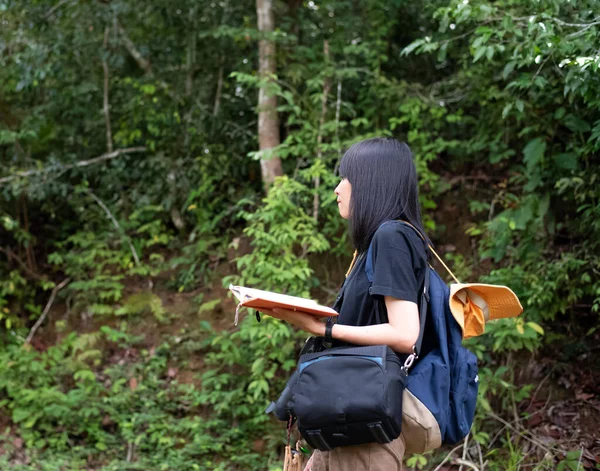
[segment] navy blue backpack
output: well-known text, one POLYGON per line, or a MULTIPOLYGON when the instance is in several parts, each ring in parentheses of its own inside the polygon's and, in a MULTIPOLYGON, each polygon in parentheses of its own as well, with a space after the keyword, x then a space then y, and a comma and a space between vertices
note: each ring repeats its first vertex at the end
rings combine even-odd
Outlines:
MULTIPOLYGON (((409 371, 406 387, 403 392, 402 419, 402 434, 405 440, 407 453, 423 453, 446 444, 455 444, 464 438, 469 432, 473 422, 477 398, 479 380, 476 356, 462 345, 462 329, 451 313, 449 305, 450 289, 433 268, 427 265, 422 296, 429 300, 426 314, 420 313, 421 329, 424 329, 423 344, 416 346, 415 356, 409 358, 409 365, 415 360, 409 371)), ((365 268, 368 279, 372 282, 373 274, 372 247, 369 246, 365 268)), ((411 225, 403 221, 402 222, 413 229, 423 238, 419 231, 411 225)))

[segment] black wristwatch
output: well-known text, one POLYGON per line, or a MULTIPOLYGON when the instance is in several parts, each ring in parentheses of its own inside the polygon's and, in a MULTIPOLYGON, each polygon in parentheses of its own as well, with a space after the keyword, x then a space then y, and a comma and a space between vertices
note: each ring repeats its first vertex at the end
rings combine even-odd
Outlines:
POLYGON ((324 338, 325 342, 330 342, 330 344, 333 340, 332 333, 333 323, 327 322, 326 325, 325 333, 324 338))

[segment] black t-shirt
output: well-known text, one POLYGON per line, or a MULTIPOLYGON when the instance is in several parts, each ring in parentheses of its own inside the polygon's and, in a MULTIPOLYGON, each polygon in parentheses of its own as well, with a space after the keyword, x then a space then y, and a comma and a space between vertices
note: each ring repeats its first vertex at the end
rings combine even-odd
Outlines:
POLYGON ((419 304, 419 296, 422 289, 426 268, 427 259, 424 242, 412 228, 398 221, 390 221, 381 225, 374 234, 372 242, 373 282, 369 282, 365 269, 367 254, 366 252, 359 255, 351 272, 346 279, 342 288, 343 294, 333 306, 339 313, 337 321, 341 325, 362 326, 378 324, 376 310, 379 304, 379 323, 388 323, 387 312, 383 297, 387 296, 419 304))

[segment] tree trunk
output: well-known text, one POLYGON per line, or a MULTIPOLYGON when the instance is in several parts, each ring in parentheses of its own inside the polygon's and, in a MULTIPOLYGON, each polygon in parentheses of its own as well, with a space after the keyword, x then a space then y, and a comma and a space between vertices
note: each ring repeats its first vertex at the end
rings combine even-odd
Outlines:
MULTIPOLYGON (((325 123, 327 111, 327 101, 331 86, 331 77, 328 76, 324 78, 323 93, 321 103, 321 114, 319 124, 317 140, 317 160, 322 160, 322 152, 323 130, 325 123)), ((315 191, 313 203, 313 219, 318 223, 319 209, 320 204, 319 199, 320 175, 317 175, 314 180, 314 185, 315 191)), ((326 66, 329 67, 330 54, 329 53, 329 44, 328 40, 325 40, 323 49, 324 55, 324 61, 326 66)))
MULTIPOLYGON (((259 148, 261 152, 274 148, 280 144, 279 121, 277 110, 277 99, 275 95, 269 96, 266 91, 266 87, 264 84, 259 90, 258 109, 259 113, 258 120, 259 148)), ((275 42, 268 38, 259 40, 259 74, 261 78, 266 77, 271 80, 276 73, 275 42)), ((269 151, 267 156, 261 158, 261 166, 262 180, 266 192, 277 176, 283 175, 281 159, 269 151)), ((263 34, 272 33, 274 28, 273 5, 273 0, 256 0, 256 5, 259 31, 263 34)))

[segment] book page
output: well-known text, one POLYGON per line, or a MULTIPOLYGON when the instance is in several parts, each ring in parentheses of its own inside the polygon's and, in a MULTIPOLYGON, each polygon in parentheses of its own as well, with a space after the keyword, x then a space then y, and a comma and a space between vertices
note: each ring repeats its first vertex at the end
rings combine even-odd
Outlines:
POLYGON ((276 307, 297 311, 322 317, 331 316, 338 316, 337 312, 331 308, 319 304, 314 300, 293 296, 262 290, 252 288, 230 285, 229 289, 235 296, 239 302, 236 312, 236 326, 239 308, 243 306, 249 307, 271 309, 276 307))

